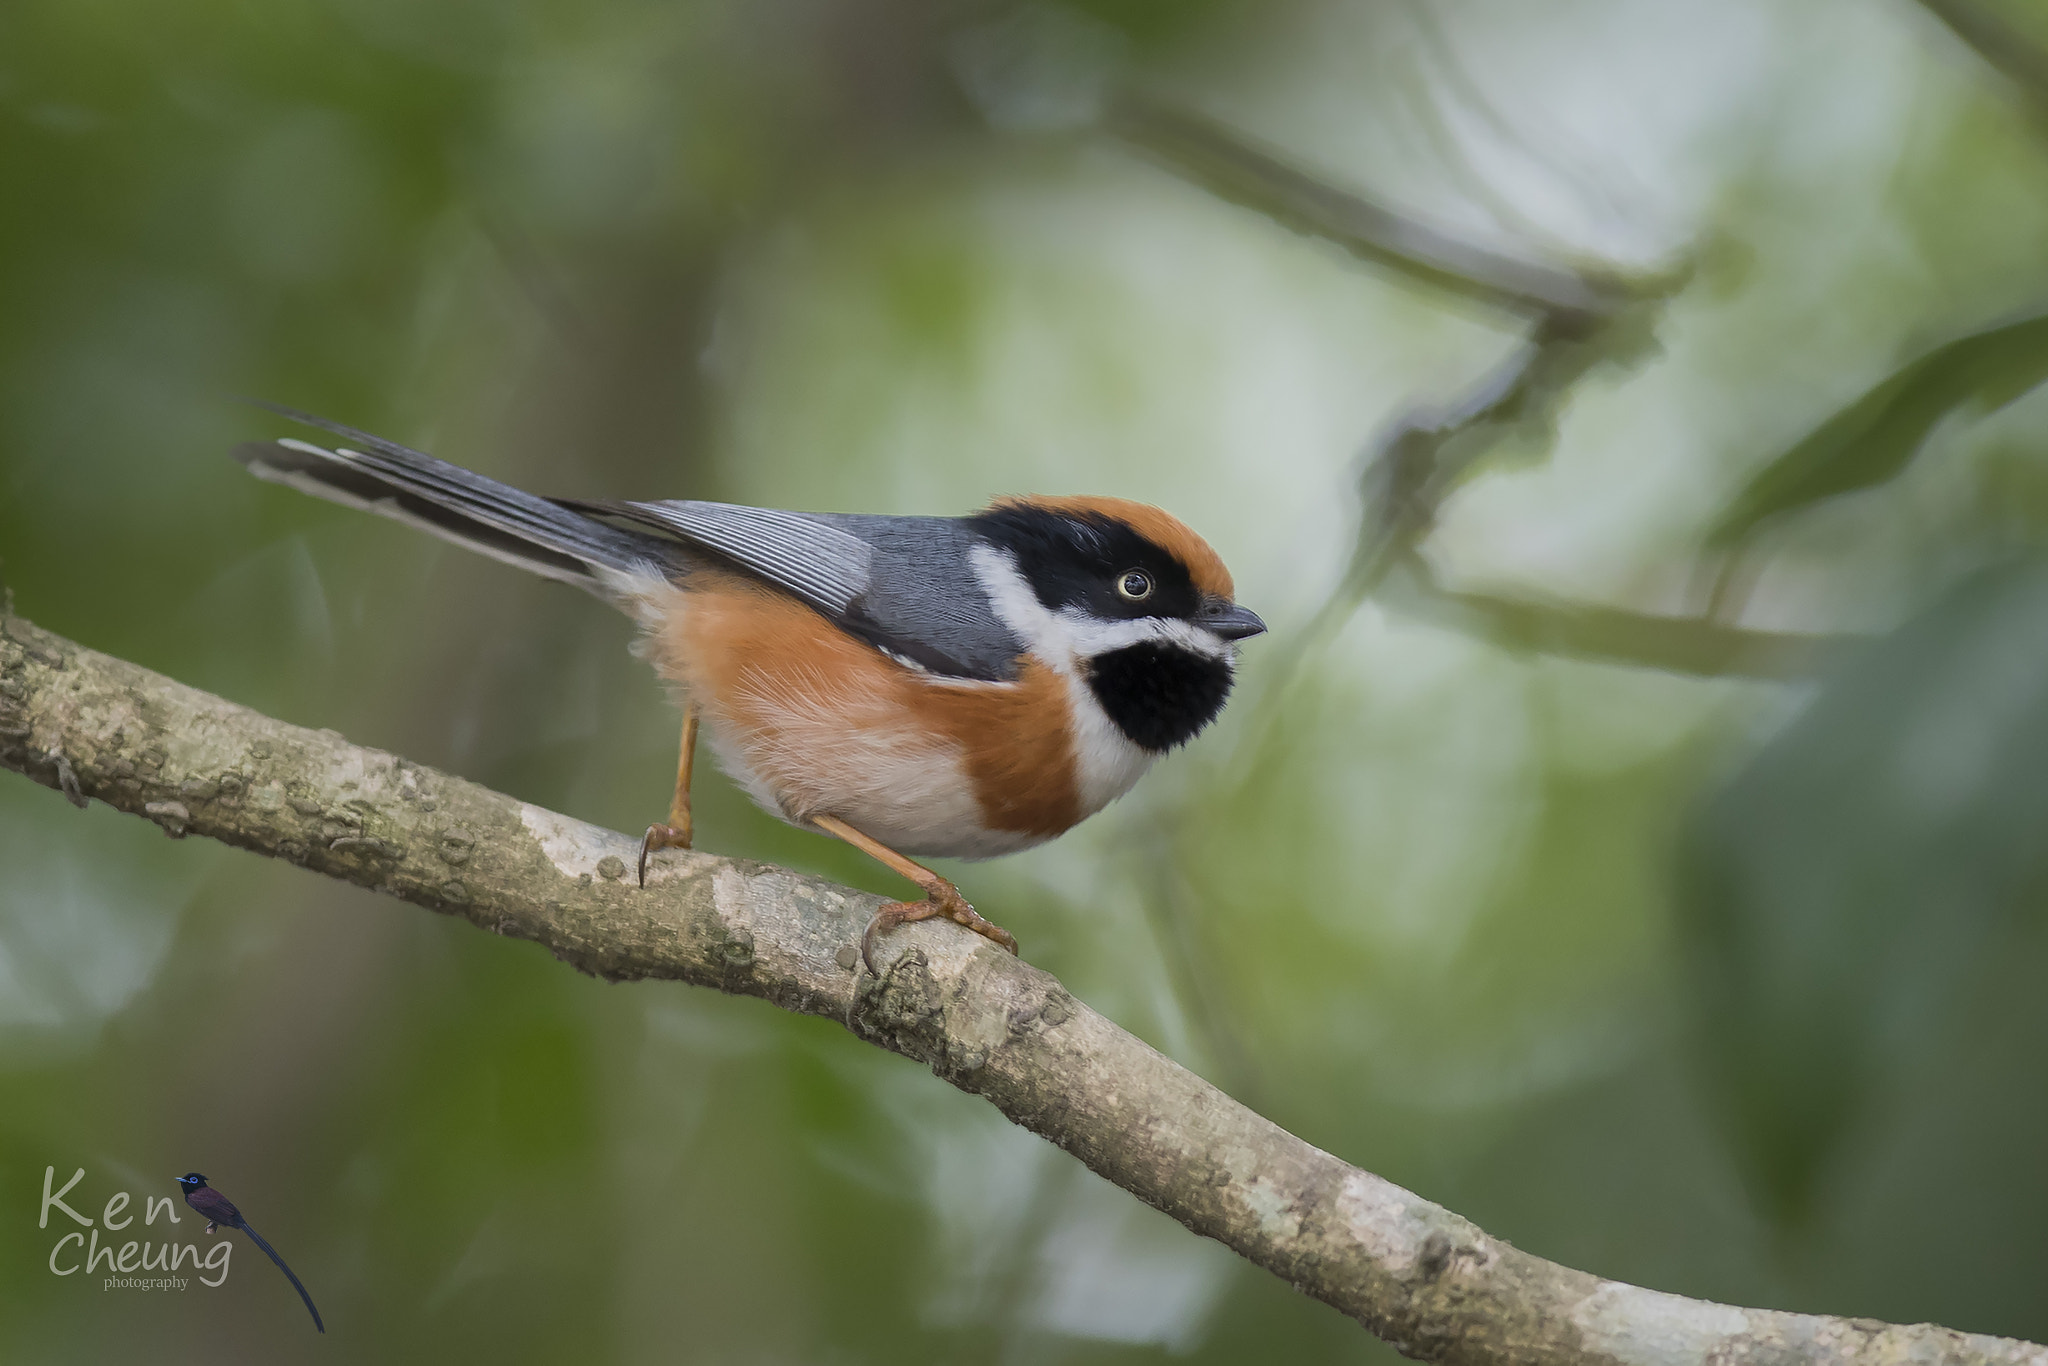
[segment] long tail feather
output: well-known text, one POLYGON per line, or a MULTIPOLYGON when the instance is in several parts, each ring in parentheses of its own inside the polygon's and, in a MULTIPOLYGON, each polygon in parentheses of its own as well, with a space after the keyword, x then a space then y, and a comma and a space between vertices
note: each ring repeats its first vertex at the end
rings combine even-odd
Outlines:
POLYGON ((243 1219, 237 1226, 270 1257, 289 1279, 300 1295, 311 1315, 318 1331, 324 1334, 324 1324, 307 1290, 278 1253, 243 1219))
POLYGON ((342 424, 263 402, 261 407, 343 438, 347 444, 330 449, 290 439, 237 446, 232 455, 258 477, 348 506, 379 513, 519 567, 612 598, 618 578, 665 567, 675 554, 671 541, 613 526, 432 456, 342 424))

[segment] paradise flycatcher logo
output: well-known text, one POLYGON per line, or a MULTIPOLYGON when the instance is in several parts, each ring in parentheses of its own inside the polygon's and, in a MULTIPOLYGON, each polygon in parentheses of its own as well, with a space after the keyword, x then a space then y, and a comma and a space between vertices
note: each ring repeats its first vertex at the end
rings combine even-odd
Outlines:
MULTIPOLYGON (((102 1289, 185 1289, 186 1279, 173 1274, 188 1263, 203 1284, 217 1288, 227 1279, 233 1244, 224 1237, 209 1247, 203 1258, 196 1243, 176 1244, 168 1229, 164 1241, 153 1244, 146 1238, 122 1242, 117 1253, 112 1236, 103 1246, 98 1239, 103 1228, 110 1235, 130 1228, 137 1216, 128 1211, 132 1198, 125 1190, 112 1193, 101 1208, 99 1221, 78 1212, 64 1199, 86 1176, 81 1166, 62 1187, 53 1191, 54 1167, 45 1167, 38 1229, 48 1229, 53 1209, 80 1226, 62 1234, 52 1246, 47 1263, 53 1275, 68 1276, 83 1270, 90 1276, 105 1271, 102 1289), (216 1271, 218 1277, 204 1276, 203 1271, 216 1271)), ((147 1230, 162 1213, 170 1224, 182 1223, 172 1197, 145 1197, 141 1225, 147 1230)))

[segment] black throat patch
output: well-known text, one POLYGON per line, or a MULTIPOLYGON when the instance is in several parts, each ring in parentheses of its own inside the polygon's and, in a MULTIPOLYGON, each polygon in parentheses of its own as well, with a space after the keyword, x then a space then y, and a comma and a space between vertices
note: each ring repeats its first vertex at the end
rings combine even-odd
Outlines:
POLYGON ((1144 642, 1097 655, 1088 664, 1088 684, 1110 718, 1133 743, 1148 751, 1162 753, 1190 740, 1219 714, 1232 686, 1233 674, 1228 663, 1167 644, 1144 642))

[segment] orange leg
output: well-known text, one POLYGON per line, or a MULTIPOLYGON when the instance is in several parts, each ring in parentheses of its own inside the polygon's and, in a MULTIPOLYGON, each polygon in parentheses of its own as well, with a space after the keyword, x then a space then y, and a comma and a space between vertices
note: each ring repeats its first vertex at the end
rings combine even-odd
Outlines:
POLYGON ((644 888, 649 855, 657 851, 669 848, 691 849, 693 840, 693 824, 690 793, 698 727, 698 710, 694 704, 686 704, 683 716, 676 784, 666 824, 651 825, 644 836, 638 867, 639 882, 644 888))
POLYGON ((870 973, 878 976, 871 953, 877 936, 901 924, 942 915, 986 937, 1014 955, 1019 951, 1016 940, 1005 930, 979 916, 954 884, 832 816, 813 817, 810 824, 847 842, 922 888, 927 896, 922 901, 893 903, 877 913, 863 934, 861 949, 863 961, 870 973))

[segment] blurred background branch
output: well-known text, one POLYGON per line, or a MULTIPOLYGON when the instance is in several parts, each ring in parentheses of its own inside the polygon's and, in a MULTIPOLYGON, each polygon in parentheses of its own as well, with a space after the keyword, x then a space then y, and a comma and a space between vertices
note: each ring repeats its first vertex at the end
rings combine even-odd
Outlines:
MULTIPOLYGON (((1592 267, 1571 268, 1504 254, 1332 185, 1228 127, 1144 93, 1128 91, 1109 98, 1101 127, 1221 199, 1252 210, 1287 228, 1331 241, 1354 256, 1419 284, 1534 319, 1530 335, 1515 353, 1447 409, 1414 413, 1397 423, 1362 461, 1359 489, 1362 515, 1349 566, 1315 619, 1289 648, 1289 663, 1276 672, 1284 679, 1371 595, 1393 564, 1410 554, 1429 533, 1442 500, 1497 447, 1514 440, 1541 452, 1553 444, 1558 415, 1577 383, 1603 362, 1627 365, 1652 351, 1656 304, 1684 284, 1689 268, 1638 276, 1592 267)), ((1520 634, 1526 643, 1570 637, 1569 625, 1520 634)), ((1659 650, 1651 658, 1674 661, 1685 654, 1659 650)))
POLYGON ((1402 562, 1383 591, 1389 605, 1516 651, 1706 677, 1738 677, 1787 682, 1812 679, 1848 651, 1875 639, 1851 634, 1821 635, 1743 629, 1708 619, 1659 616, 1616 608, 1451 590, 1442 586, 1426 562, 1416 556, 1402 562))
POLYGON ((2037 113, 2048 114, 2048 47, 2001 16, 1994 8, 1974 0, 1919 0, 1921 5, 1998 72, 2010 79, 2036 107, 2037 113))
POLYGON ((1909 1327, 1713 1305, 1601 1279, 1524 1253, 1444 1209, 1321 1151, 1253 1113, 1074 999, 1051 976, 932 921, 891 936, 880 979, 860 970, 855 937, 879 899, 787 872, 699 853, 677 856, 643 889, 624 880, 633 841, 387 754, 356 748, 335 733, 292 727, 40 630, 7 606, 0 631, 0 763, 85 805, 93 798, 153 822, 174 838, 205 835, 539 944, 574 967, 609 980, 670 979, 761 998, 785 1009, 841 1021, 858 1037, 917 1060, 1144 1200, 1353 1317, 1413 1358, 1481 1366, 1665 1366, 1674 1359, 1739 1365, 1898 1366, 1934 1358, 1958 1366, 2048 1366, 2048 1348, 1923 1324, 1909 1327))
POLYGON ((1330 241, 1362 260, 1388 268, 1425 285, 1489 305, 1540 316, 1581 332, 1592 319, 1609 317, 1640 297, 1669 291, 1673 280, 1634 280, 1595 271, 1566 269, 1492 250, 1384 206, 1359 193, 1340 190, 1222 124, 1134 90, 1113 97, 1103 115, 1102 128, 1220 198, 1257 212, 1285 227, 1330 241))
MULTIPOLYGON (((1357 258, 1426 286, 1533 319, 1528 339, 1449 408, 1413 412, 1377 441, 1361 462, 1359 527, 1344 575, 1308 626, 1288 643, 1270 695, 1284 696, 1287 682, 1430 533, 1442 502, 1489 454, 1510 443, 1541 455, 1554 443, 1558 417, 1578 383, 1603 363, 1628 367, 1653 351, 1658 305, 1689 277, 1689 267, 1633 276, 1611 269, 1554 265, 1500 253, 1330 184, 1226 126, 1149 95, 1128 91, 1108 98, 1100 126, 1219 198, 1261 214, 1281 226, 1333 242, 1357 258)), ((1434 612, 1433 619, 1454 629, 1471 629, 1509 648, 1704 674, 1759 672, 1773 677, 1810 667, 1822 652, 1701 622, 1589 606, 1470 597, 1460 603, 1433 590, 1432 603, 1466 610, 1434 612)))

